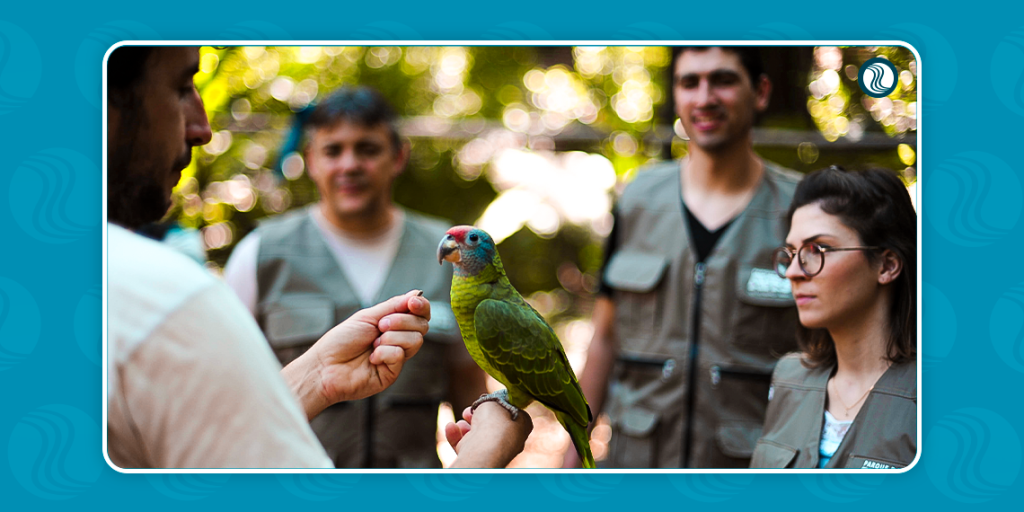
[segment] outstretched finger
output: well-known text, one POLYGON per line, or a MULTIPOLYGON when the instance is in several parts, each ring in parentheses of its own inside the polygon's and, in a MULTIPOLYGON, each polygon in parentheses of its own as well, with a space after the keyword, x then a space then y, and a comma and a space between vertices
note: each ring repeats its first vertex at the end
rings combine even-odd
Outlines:
POLYGON ((414 296, 409 298, 407 305, 410 313, 428 320, 431 318, 431 308, 430 301, 423 297, 420 291, 420 295, 414 296))
MULTIPOLYGON (((419 290, 412 290, 405 294, 393 297, 385 301, 359 311, 352 317, 359 317, 368 320, 375 325, 384 317, 390 314, 397 313, 406 313, 410 312, 410 302, 416 303, 414 307, 419 308, 423 307, 419 302, 429 302, 421 296, 423 292, 419 290)), ((426 308, 429 314, 429 303, 426 308)))

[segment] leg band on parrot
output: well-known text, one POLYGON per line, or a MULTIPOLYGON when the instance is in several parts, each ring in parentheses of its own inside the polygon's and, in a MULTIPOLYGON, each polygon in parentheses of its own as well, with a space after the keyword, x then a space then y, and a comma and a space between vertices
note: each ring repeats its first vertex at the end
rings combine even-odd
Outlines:
POLYGON ((471 409, 473 411, 481 404, 488 401, 494 401, 510 412, 512 421, 515 421, 518 416, 519 409, 508 402, 508 393, 507 389, 502 389, 492 393, 483 395, 472 404, 471 409))

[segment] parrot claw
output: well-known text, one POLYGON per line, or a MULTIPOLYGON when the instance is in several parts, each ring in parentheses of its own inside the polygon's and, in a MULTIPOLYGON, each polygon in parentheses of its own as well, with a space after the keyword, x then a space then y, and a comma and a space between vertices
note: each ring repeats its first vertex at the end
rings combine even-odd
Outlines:
POLYGON ((493 393, 483 395, 472 404, 471 409, 473 411, 481 404, 488 401, 494 401, 510 412, 511 420, 515 421, 518 417, 519 409, 508 402, 508 393, 507 389, 502 389, 493 393))

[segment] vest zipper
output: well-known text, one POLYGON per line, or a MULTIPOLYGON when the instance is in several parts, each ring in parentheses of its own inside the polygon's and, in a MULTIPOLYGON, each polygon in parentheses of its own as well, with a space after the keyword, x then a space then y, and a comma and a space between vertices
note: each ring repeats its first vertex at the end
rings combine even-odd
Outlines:
POLYGON ((687 378, 688 382, 686 410, 686 423, 684 431, 683 449, 680 467, 688 469, 692 444, 693 414, 696 400, 695 391, 697 379, 697 360, 699 352, 699 332, 701 316, 700 314, 702 291, 705 278, 706 266, 705 262, 700 262, 695 265, 694 282, 694 298, 692 312, 691 344, 687 378))

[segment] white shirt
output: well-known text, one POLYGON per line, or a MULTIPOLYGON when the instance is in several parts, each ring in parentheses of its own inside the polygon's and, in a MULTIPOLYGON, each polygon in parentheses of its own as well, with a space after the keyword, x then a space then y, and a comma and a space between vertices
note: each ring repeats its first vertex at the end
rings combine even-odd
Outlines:
POLYGON ((824 415, 824 421, 821 439, 819 445, 819 467, 824 468, 835 453, 852 425, 853 421, 839 421, 826 409, 824 415))
POLYGON ((108 224, 108 388, 107 450, 111 461, 122 468, 252 468, 333 467, 280 374, 280 366, 255 322, 226 286, 193 261, 171 249, 114 225, 108 224))
MULTIPOLYGON (((323 215, 319 207, 309 208, 310 214, 330 251, 338 263, 347 281, 352 285, 364 308, 375 304, 375 299, 387 276, 399 248, 404 227, 404 212, 399 210, 390 227, 383 233, 367 238, 354 237, 343 232, 328 221, 323 215)), ((234 249, 225 267, 223 277, 225 281, 236 293, 251 314, 255 315, 258 301, 257 264, 260 237, 258 228, 245 237, 234 249)))

